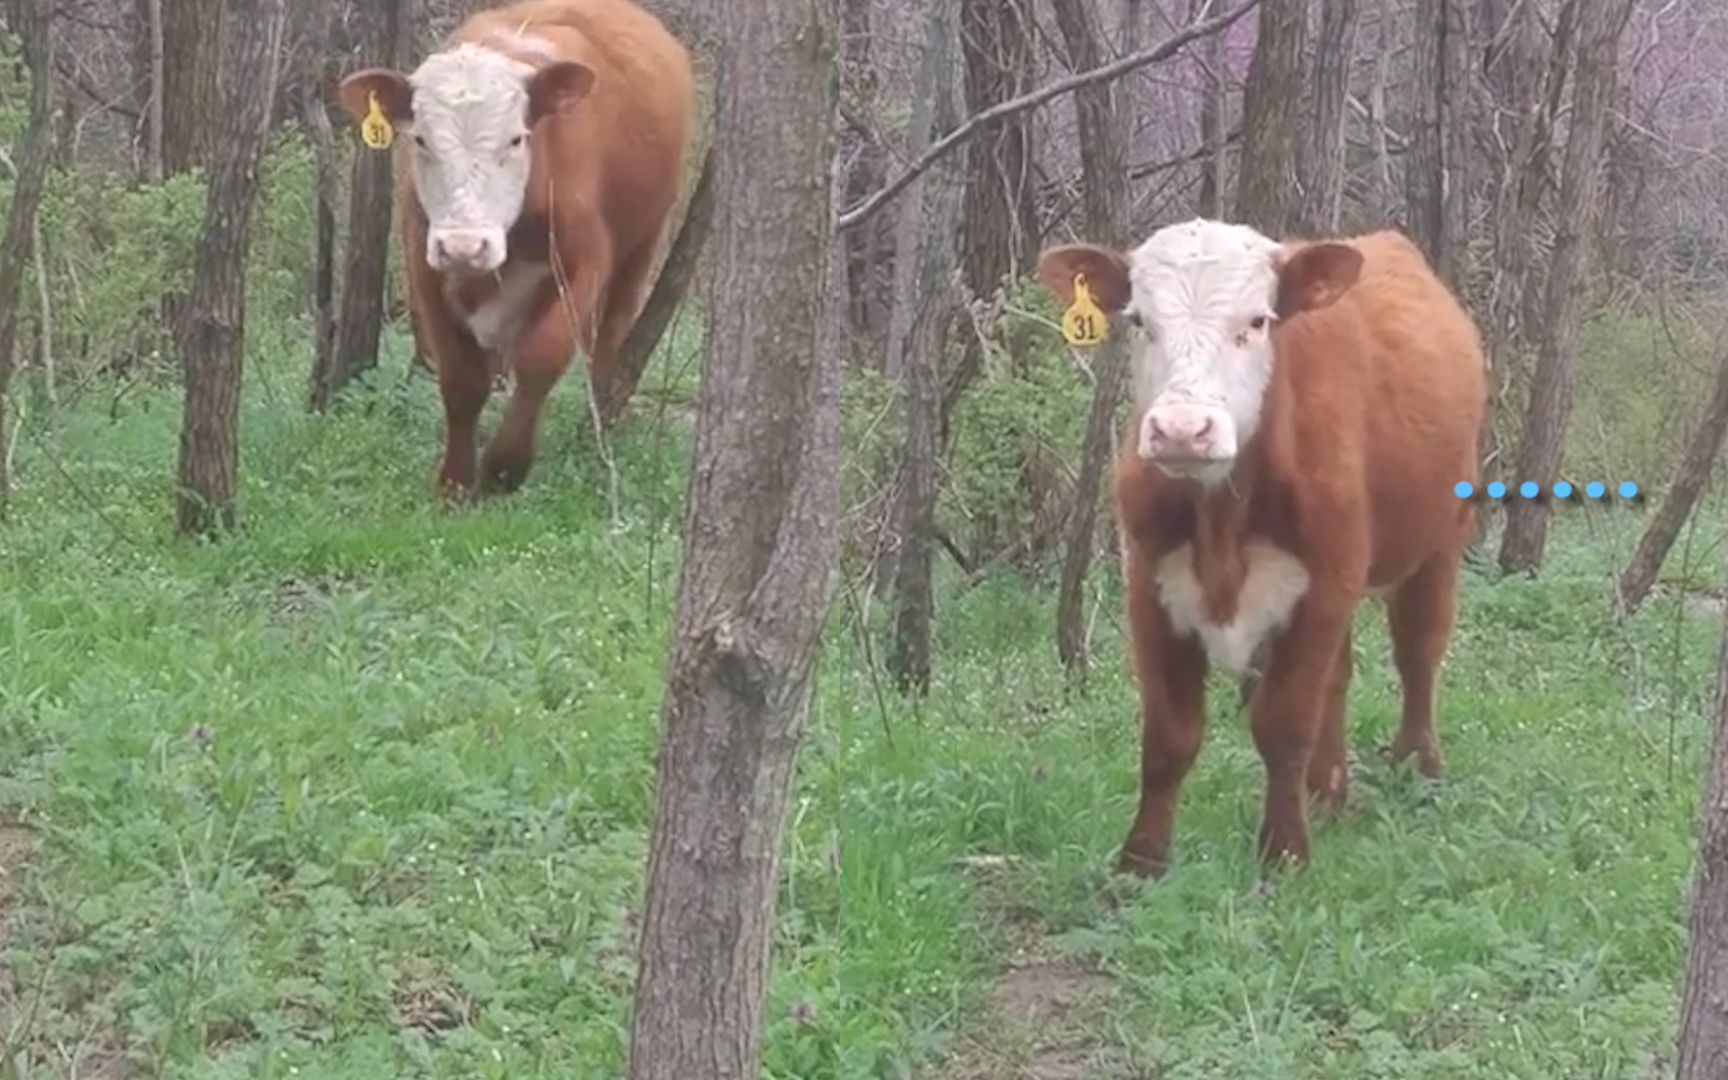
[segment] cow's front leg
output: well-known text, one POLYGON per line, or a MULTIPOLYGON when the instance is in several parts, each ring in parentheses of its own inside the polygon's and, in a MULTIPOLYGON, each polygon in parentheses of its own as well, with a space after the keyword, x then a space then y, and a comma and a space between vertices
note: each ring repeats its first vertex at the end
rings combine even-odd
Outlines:
POLYGON ((1130 571, 1127 604, 1131 644, 1139 689, 1141 728, 1140 798, 1137 812, 1117 861, 1118 872, 1140 877, 1158 877, 1167 869, 1174 819, 1183 783, 1198 755, 1204 737, 1207 658, 1195 637, 1176 635, 1138 568, 1130 571))
POLYGON ((1346 600, 1310 595, 1299 604, 1293 619, 1271 649, 1268 668, 1251 706, 1251 729, 1266 770, 1265 798, 1258 850, 1267 869, 1285 861, 1303 866, 1309 859, 1309 846, 1305 802, 1309 766, 1320 736, 1333 683, 1334 666, 1349 629, 1351 605, 1346 600))
POLYGON ((490 494, 514 492, 526 479, 536 456, 536 442, 545 401, 570 363, 574 349, 582 332, 577 323, 582 316, 569 310, 550 293, 516 341, 510 355, 514 386, 498 427, 486 449, 481 471, 482 493, 490 494))
POLYGON ((437 358, 439 386, 445 413, 444 449, 439 471, 440 490, 447 501, 462 501, 474 490, 477 477, 478 422, 491 393, 491 377, 485 358, 477 348, 464 348, 452 342, 441 342, 442 348, 437 358))

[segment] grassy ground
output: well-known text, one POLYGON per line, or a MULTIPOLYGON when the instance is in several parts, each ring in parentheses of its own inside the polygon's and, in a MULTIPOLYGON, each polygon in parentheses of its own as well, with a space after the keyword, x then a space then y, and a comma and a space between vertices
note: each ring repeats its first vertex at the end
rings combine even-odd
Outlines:
MULTIPOLYGON (((439 424, 429 379, 400 382, 400 341, 384 384, 330 419, 302 415, 298 354, 264 344, 247 377, 242 533, 215 545, 181 543, 168 532, 178 396, 141 388, 74 406, 51 453, 27 437, 18 456, 24 486, 0 545, 0 1076, 612 1077, 620 1072, 687 442, 677 421, 648 413, 615 444, 615 473, 596 458, 572 383, 560 390, 535 478, 516 499, 446 515, 427 498, 439 424)), ((1093 679, 1071 689, 1054 664, 1049 593, 1005 576, 940 590, 936 688, 919 710, 895 702, 874 676, 841 604, 827 646, 791 819, 768 1037, 771 1080, 885 1077, 1635 1077, 1657 1070, 1673 1030, 1696 776, 1718 624, 1710 606, 1665 596, 1624 626, 1608 617, 1605 585, 1643 520, 1630 511, 1566 512, 1555 521, 1551 565, 1536 583, 1471 574, 1440 707, 1449 778, 1428 789, 1375 760, 1398 708, 1378 611, 1362 613, 1350 740, 1361 761, 1351 812, 1316 829, 1314 869, 1261 895, 1251 852, 1262 774, 1230 693, 1215 693, 1214 726, 1180 808, 1173 874, 1107 903, 1100 890, 1133 808, 1137 748, 1112 564, 1098 566, 1093 679)), ((1718 510, 1689 555, 1707 581, 1721 561, 1718 510)))
MULTIPOLYGON (((1442 692, 1439 724, 1450 775, 1436 787, 1385 767, 1375 753, 1396 727, 1397 696, 1380 609, 1360 613, 1348 740, 1357 759, 1351 810, 1316 831, 1313 869, 1260 895, 1251 851, 1263 776, 1230 685, 1214 680, 1210 734, 1179 809, 1174 870, 1162 883, 1121 892, 1100 889, 1133 813, 1137 765, 1136 723, 1110 566, 1099 585, 1095 676, 1084 690, 1068 690, 1055 670, 1048 598, 1002 580, 945 599, 938 685, 921 711, 880 711, 856 670, 838 720, 847 737, 843 779, 845 1075, 966 1077, 1567 1078, 1660 1076, 1674 1030, 1697 778, 1720 622, 1709 604, 1662 598, 1625 626, 1607 616, 1605 575, 1622 560, 1644 518, 1630 511, 1571 511, 1555 521, 1550 566, 1537 583, 1472 572, 1442 692)), ((1691 556, 1714 578, 1721 526, 1695 536, 1691 556)))
MULTIPOLYGON (((686 441, 675 421, 637 423, 617 444, 617 517, 608 509, 608 479, 586 433, 578 381, 561 388, 533 483, 510 502, 447 516, 429 504, 439 414, 429 378, 400 383, 400 344, 381 390, 327 421, 302 415, 298 363, 255 356, 244 419, 244 532, 216 545, 180 543, 168 532, 179 401, 172 391, 133 391, 110 419, 108 398, 75 407, 51 456, 27 439, 19 455, 24 486, 0 545, 0 878, 0 1076, 322 1077, 613 1077, 621 1075, 666 635, 674 589, 686 441)), ((838 1015, 838 891, 833 873, 835 728, 818 717, 794 799, 771 1010, 769 1076, 831 1076, 838 1015)))

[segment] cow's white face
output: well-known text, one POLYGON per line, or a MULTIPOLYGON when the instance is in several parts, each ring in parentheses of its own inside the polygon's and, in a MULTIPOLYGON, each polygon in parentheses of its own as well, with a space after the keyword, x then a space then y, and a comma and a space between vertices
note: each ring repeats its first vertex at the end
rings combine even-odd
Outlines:
POLYGON ((358 119, 364 116, 374 94, 388 118, 411 143, 410 158, 416 193, 428 218, 425 258, 434 269, 483 274, 497 270, 507 258, 506 235, 522 211, 531 169, 530 131, 540 118, 585 96, 593 82, 592 70, 578 63, 553 61, 540 69, 483 46, 466 43, 428 57, 411 76, 375 69, 352 74, 341 84, 342 103, 358 119))
POLYGON ((1271 333, 1277 320, 1330 303, 1356 280, 1362 258, 1353 248, 1333 242, 1291 249, 1244 225, 1197 220, 1164 228, 1127 254, 1090 245, 1072 245, 1047 251, 1038 264, 1041 280, 1065 303, 1072 301, 1074 275, 1084 272, 1098 305, 1128 321, 1134 370, 1138 455, 1170 476, 1215 486, 1229 476, 1239 451, 1260 428, 1263 407, 1276 359, 1271 333))

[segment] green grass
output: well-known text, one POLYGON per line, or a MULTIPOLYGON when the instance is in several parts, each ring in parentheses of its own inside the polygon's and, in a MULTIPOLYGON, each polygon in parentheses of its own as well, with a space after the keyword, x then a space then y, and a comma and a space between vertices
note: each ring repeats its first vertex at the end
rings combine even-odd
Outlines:
MULTIPOLYGON (((398 340, 386 376, 335 417, 313 420, 299 410, 299 355, 254 355, 244 414, 242 532, 215 544, 180 542, 169 531, 179 401, 171 389, 136 390, 111 420, 107 395, 72 409, 51 452, 27 438, 20 455, 21 491, 0 537, 0 821, 25 822, 37 851, 11 890, 11 931, 0 933, 0 1076, 84 1075, 124 1054, 153 1075, 184 1077, 613 1077, 621 1074, 669 617, 676 578, 686 434, 652 409, 617 440, 617 515, 587 430, 579 377, 555 396, 539 468, 517 499, 450 514, 430 501, 440 415, 430 378, 404 381, 398 340)), ((782 1079, 830 1074, 838 1017, 838 890, 833 874, 835 726, 817 717, 794 796, 768 1034, 769 1075, 782 1079)))
MULTIPOLYGON (((449 514, 430 500, 439 412, 429 378, 401 379, 403 343, 395 337, 379 384, 327 419, 300 411, 304 361, 288 329, 265 328, 247 374, 241 531, 217 543, 184 543, 169 531, 179 397, 171 388, 98 389, 69 410, 54 441, 22 441, 19 495, 0 534, 0 823, 24 823, 36 852, 0 889, 12 919, 0 936, 0 1077, 83 1075, 124 1054, 150 1074, 177 1077, 616 1077, 621 1071, 688 443, 675 403, 691 389, 688 337, 650 374, 641 416, 614 443, 616 483, 590 443, 577 379, 559 389, 531 484, 511 500, 449 514)), ((1109 906, 1099 896, 1134 805, 1137 744, 1113 564, 1097 565, 1094 675, 1084 688, 1067 686, 1054 659, 1050 593, 1004 573, 964 590, 942 568, 934 691, 918 710, 896 701, 868 667, 842 603, 827 641, 789 825, 767 1037, 771 1080, 917 1076, 966 1034, 990 1036, 985 997, 1027 919, 1117 985, 1114 1006, 1079 1018, 1091 1042, 1155 1077, 1634 1077, 1666 1055, 1674 1023, 1698 768, 1718 630, 1715 616, 1662 597, 1624 626, 1609 618, 1606 586, 1644 520, 1631 512, 1565 512, 1554 521, 1550 564, 1537 582, 1469 575, 1439 717, 1450 774, 1434 788, 1387 769, 1373 755, 1395 724, 1397 701, 1378 610, 1362 612, 1349 736, 1360 767, 1351 812, 1314 830, 1314 867, 1261 896, 1251 847, 1263 778, 1231 693, 1215 682, 1213 727, 1180 806, 1173 873, 1109 906), (980 880, 961 860, 976 854, 1011 857, 1004 874, 980 880)), ((1695 539, 1683 577, 1714 579, 1723 531, 1718 507, 1695 539)))
MULTIPOLYGON (((1348 738, 1359 764, 1348 815, 1314 829, 1313 867, 1260 896, 1252 848, 1264 779, 1230 684, 1215 679, 1208 739, 1179 808, 1172 873, 1110 905, 1100 894, 1135 807, 1138 747, 1133 690, 1123 655, 1113 566, 1100 566, 1096 672, 1085 689, 1068 689, 1055 669, 1050 598, 999 579, 942 604, 937 685, 921 710, 880 712, 856 669, 838 721, 847 735, 842 811, 846 1077, 900 1076, 949 1047, 956 1032, 991 1033, 983 996, 1028 917, 1049 934, 1049 945, 1111 975, 1119 993, 1109 1010, 1083 1019, 1088 1039, 1143 1077, 1624 1077, 1657 1075, 1673 1038, 1692 850, 1691 825, 1720 623, 1660 598, 1625 626, 1608 617, 1606 575, 1622 561, 1644 518, 1628 511, 1571 512, 1555 520, 1549 566, 1538 582, 1473 572, 1464 586, 1461 622, 1444 676, 1439 723, 1450 775, 1434 786, 1382 765, 1375 751, 1395 729, 1398 701, 1380 609, 1359 614, 1348 738), (1007 878, 978 879, 960 863, 973 855, 1007 856, 1007 878)), ((1698 531, 1693 557, 1722 538, 1718 523, 1698 531)))

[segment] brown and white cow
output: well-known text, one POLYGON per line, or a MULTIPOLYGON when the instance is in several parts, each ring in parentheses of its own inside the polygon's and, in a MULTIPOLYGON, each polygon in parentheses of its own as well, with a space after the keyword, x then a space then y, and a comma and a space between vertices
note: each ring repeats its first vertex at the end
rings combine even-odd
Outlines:
POLYGON ((688 51, 650 14, 627 0, 528 0, 473 15, 410 75, 380 68, 353 72, 339 86, 343 107, 359 122, 375 102, 398 134, 397 192, 416 342, 434 362, 445 407, 446 437, 440 479, 449 494, 514 490, 530 471, 543 403, 579 346, 588 355, 594 391, 608 387, 615 355, 647 297, 654 265, 679 191, 694 99, 688 51), (494 364, 514 375, 514 391, 481 462, 476 461, 477 422, 491 391, 494 364))
POLYGON ((1210 663, 1258 681, 1248 706, 1253 737, 1267 772, 1259 851, 1268 864, 1309 859, 1304 788, 1330 809, 1344 804, 1348 783, 1344 718, 1354 613, 1366 595, 1385 595, 1404 704, 1392 758, 1414 755, 1420 772, 1437 777, 1443 761, 1433 726, 1437 673, 1453 627, 1460 557, 1471 533, 1473 506, 1454 493, 1457 481, 1478 479, 1477 436, 1485 406, 1484 362, 1475 325, 1411 242, 1391 231, 1339 241, 1277 242, 1243 225, 1197 220, 1162 228, 1130 253, 1081 244, 1049 249, 1038 264, 1041 281, 1066 304, 1082 271, 1099 306, 1124 317, 1134 363, 1135 411, 1118 457, 1114 491, 1142 728, 1141 797, 1117 869, 1154 876, 1165 869, 1180 786, 1203 744, 1205 679, 1210 663))

